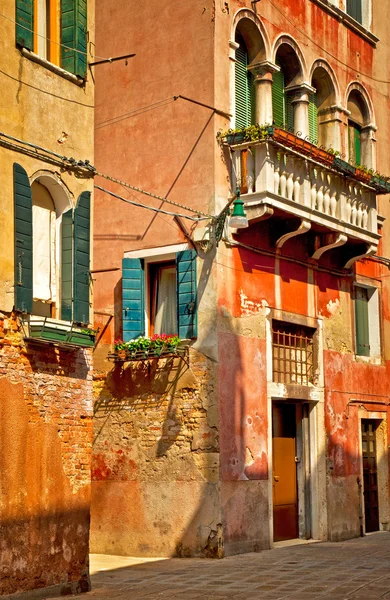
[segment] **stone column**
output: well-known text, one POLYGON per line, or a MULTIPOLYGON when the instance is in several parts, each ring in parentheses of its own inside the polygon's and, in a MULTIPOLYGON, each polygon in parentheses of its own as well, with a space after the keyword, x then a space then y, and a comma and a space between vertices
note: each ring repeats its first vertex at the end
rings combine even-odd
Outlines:
POLYGON ((286 86, 286 92, 293 93, 293 98, 292 102, 294 109, 294 132, 296 133, 300 132, 302 139, 309 135, 309 120, 308 116, 309 94, 314 93, 316 89, 306 83, 303 83, 298 85, 286 86))
POLYGON ((268 61, 262 61, 248 66, 248 68, 252 73, 254 77, 256 104, 255 120, 258 125, 272 125, 273 119, 272 94, 273 73, 279 71, 280 67, 268 61))

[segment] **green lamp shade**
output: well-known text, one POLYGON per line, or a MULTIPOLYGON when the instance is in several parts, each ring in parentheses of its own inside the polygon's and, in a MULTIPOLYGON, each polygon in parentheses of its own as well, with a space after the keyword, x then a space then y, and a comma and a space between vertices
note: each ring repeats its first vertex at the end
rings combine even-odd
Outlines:
POLYGON ((240 197, 240 193, 241 192, 237 191, 237 197, 234 201, 233 206, 233 211, 229 221, 229 227, 239 229, 248 227, 248 222, 244 208, 244 203, 240 197))

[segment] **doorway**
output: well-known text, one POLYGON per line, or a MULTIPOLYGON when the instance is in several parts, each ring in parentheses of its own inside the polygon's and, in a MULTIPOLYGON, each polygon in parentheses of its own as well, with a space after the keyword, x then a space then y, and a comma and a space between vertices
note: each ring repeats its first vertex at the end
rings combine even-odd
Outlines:
POLYGON ((374 419, 361 419, 362 448, 363 470, 363 489, 364 499, 365 529, 366 533, 379 530, 379 513, 378 490, 377 446, 376 441, 376 433, 378 425, 378 421, 374 419))
POLYGON ((285 403, 273 403, 272 412, 273 471, 273 511, 274 541, 279 541, 298 538, 299 534, 298 519, 297 461, 297 438, 296 415, 296 405, 285 403))

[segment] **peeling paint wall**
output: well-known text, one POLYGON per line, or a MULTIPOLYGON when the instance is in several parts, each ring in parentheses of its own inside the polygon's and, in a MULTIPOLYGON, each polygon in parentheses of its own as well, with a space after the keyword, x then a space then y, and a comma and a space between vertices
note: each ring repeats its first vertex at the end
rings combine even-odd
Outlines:
MULTIPOLYGON (((276 252, 277 227, 270 220, 256 223, 207 253, 199 252, 199 336, 194 346, 208 366, 200 380, 171 394, 166 391, 168 376, 155 367, 130 366, 116 374, 106 359, 109 346, 121 333, 121 261, 123 252, 171 244, 185 240, 175 222, 166 216, 154 217, 138 208, 126 207, 126 213, 108 210, 105 198, 97 198, 95 254, 98 268, 118 268, 112 273, 95 275, 96 322, 104 330, 95 357, 96 397, 92 537, 95 551, 142 554, 217 555, 259 550, 272 546, 272 403, 275 399, 308 404, 309 421, 307 469, 311 498, 300 514, 310 514, 312 537, 339 540, 361 534, 361 474, 360 425, 356 406, 347 406, 351 399, 378 401, 370 407, 387 415, 390 317, 388 313, 389 283, 387 268, 368 260, 356 265, 356 273, 343 271, 337 251, 318 262, 310 259, 311 241, 304 236, 290 240, 276 252), (272 377, 271 318, 307 325, 316 329, 315 383, 309 386, 275 386, 272 377), (365 361, 355 356, 353 284, 359 278, 368 285, 375 280, 381 295, 382 358, 365 361), (238 242, 255 247, 257 252, 234 245, 238 242), (179 497, 193 498, 180 507, 179 497), (198 415, 192 423, 191 409, 198 415), (118 507, 119 520, 112 507, 118 507)), ((326 61, 338 82, 335 102, 345 108, 347 86, 356 79, 363 83, 375 107, 377 168, 390 174, 390 163, 385 149, 390 106, 380 81, 387 77, 383 65, 388 64, 388 35, 380 3, 374 1, 373 30, 382 40, 377 47, 312 2, 294 0, 256 3, 256 17, 250 0, 231 0, 227 3, 168 3, 155 21, 151 17, 155 1, 139 10, 130 24, 125 19, 122 5, 110 2, 98 12, 98 30, 107 32, 107 15, 111 34, 100 41, 100 53, 109 54, 130 38, 138 55, 130 70, 102 71, 98 80, 97 157, 100 169, 120 173, 126 181, 216 215, 230 198, 229 159, 215 140, 218 131, 227 129, 232 121, 218 113, 209 121, 204 109, 192 104, 153 105, 159 100, 180 93, 226 112, 233 112, 231 43, 237 12, 246 9, 264 33, 266 56, 256 57, 274 62, 275 46, 280 35, 290 36, 302 51, 303 80, 310 85, 311 69, 316 60, 326 61), (156 28, 153 49, 145 33, 151 22, 156 28), (124 123, 113 118, 125 112, 130 116, 124 123), (155 54, 160 55, 162 68, 156 69, 155 54), (111 153, 111 140, 115 140, 116 154, 111 153)), ((339 126, 340 150, 347 152, 346 120, 339 126)), ((385 484, 381 498, 385 529, 389 502, 385 484)), ((379 252, 390 255, 386 222, 379 252)), ((390 217, 387 199, 378 199, 379 214, 390 217)))
POLYGON ((218 538, 219 508, 219 452, 218 411, 215 402, 214 365, 192 349, 189 362, 176 358, 131 362, 115 366, 107 374, 95 375, 95 428, 92 467, 92 496, 91 547, 93 552, 140 556, 191 556, 195 555, 214 556, 220 551, 218 538))

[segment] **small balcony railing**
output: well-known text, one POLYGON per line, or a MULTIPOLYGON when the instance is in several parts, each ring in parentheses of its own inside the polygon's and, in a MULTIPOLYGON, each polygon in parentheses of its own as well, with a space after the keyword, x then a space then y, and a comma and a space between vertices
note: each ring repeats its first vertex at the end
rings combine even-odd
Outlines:
POLYGON ((363 177, 355 168, 325 152, 309 152, 310 148, 317 148, 311 143, 304 147, 305 142, 294 136, 297 142, 294 147, 276 139, 275 135, 267 135, 262 139, 238 142, 234 140, 231 150, 232 162, 232 188, 240 188, 249 222, 259 221, 266 212, 270 215, 276 210, 301 219, 303 224, 297 234, 312 228, 324 232, 339 234, 338 246, 350 241, 357 243, 366 242, 369 247, 368 251, 371 255, 376 250, 379 238, 376 194, 386 192, 385 187, 381 192, 372 185, 369 177, 363 177))

